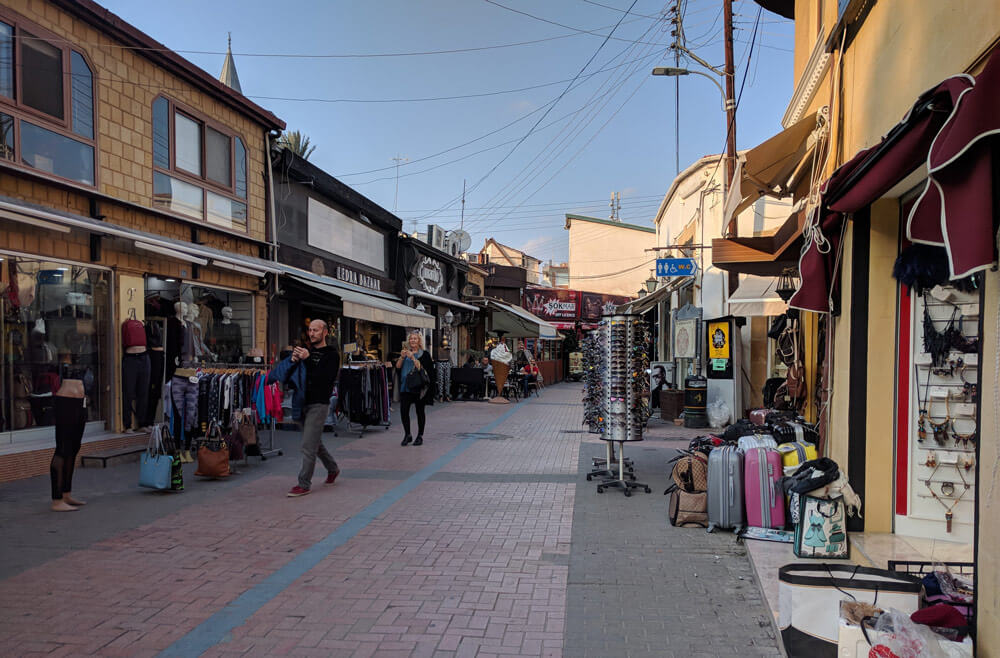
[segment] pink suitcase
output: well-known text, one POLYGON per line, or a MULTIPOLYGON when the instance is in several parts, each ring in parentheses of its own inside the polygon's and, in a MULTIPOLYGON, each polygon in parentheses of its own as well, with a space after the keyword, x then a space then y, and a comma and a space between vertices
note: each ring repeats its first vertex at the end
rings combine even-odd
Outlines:
POLYGON ((778 482, 783 475, 781 455, 775 450, 770 448, 753 448, 746 451, 744 465, 745 500, 748 526, 765 528, 780 529, 785 526, 785 497, 781 491, 778 482))

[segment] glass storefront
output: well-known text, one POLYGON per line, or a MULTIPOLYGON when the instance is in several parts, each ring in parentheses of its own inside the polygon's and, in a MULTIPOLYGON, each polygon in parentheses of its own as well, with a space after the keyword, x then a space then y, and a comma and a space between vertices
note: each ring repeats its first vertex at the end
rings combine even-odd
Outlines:
POLYGON ((250 293, 205 286, 195 283, 174 279, 149 276, 146 280, 145 293, 145 313, 147 321, 162 321, 176 314, 176 303, 183 302, 186 308, 185 326, 193 329, 195 361, 207 363, 238 363, 254 346, 253 320, 254 316, 253 297, 250 293))
POLYGON ((0 332, 2 336, 3 358, 0 368, 0 444, 42 438, 51 435, 54 419, 54 397, 63 379, 79 379, 83 381, 89 420, 103 429, 103 421, 109 418, 110 394, 110 271, 87 266, 0 253, 0 332))

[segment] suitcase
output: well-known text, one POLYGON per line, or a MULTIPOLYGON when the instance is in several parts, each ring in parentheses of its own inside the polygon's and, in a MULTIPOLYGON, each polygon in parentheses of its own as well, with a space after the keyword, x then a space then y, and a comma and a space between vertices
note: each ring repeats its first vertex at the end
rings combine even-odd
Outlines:
POLYGON ((737 445, 739 450, 745 453, 755 448, 777 448, 777 443, 772 435, 768 434, 752 434, 754 435, 744 436, 738 439, 737 445))
POLYGON ((709 456, 708 481, 708 532, 712 532, 715 528, 741 530, 745 524, 744 489, 743 483, 744 467, 743 453, 732 446, 723 446, 713 450, 709 456))
POLYGON ((797 441, 789 443, 783 443, 778 446, 777 450, 780 454, 783 467, 795 469, 804 462, 817 459, 818 454, 815 444, 802 441, 797 441))
POLYGON ((768 415, 773 413, 776 410, 769 408, 763 408, 761 409, 755 409, 750 411, 748 416, 751 423, 758 426, 762 426, 766 424, 766 419, 768 415))
POLYGON ((778 480, 783 476, 781 457, 777 451, 769 448, 756 448, 748 451, 745 456, 745 491, 747 526, 776 529, 784 528, 785 523, 785 498, 778 485, 778 480))
POLYGON ((775 439, 779 444, 797 441, 807 443, 818 444, 819 436, 815 428, 805 423, 793 421, 779 421, 771 424, 771 432, 775 439))

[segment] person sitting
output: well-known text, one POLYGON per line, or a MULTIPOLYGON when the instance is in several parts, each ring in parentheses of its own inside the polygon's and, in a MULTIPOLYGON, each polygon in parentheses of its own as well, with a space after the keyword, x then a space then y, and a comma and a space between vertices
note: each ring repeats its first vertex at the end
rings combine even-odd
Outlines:
POLYGON ((528 360, 526 364, 519 371, 522 376, 522 394, 526 399, 529 393, 530 384, 537 383, 540 372, 534 361, 528 360))

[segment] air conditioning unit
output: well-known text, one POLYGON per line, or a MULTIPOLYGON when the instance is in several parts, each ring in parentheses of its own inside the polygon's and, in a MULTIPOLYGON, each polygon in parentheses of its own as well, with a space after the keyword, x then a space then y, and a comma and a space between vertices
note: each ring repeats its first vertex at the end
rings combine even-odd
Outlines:
POLYGON ((437 249, 444 251, 445 249, 445 230, 435 224, 429 224, 427 231, 427 243, 437 249))

